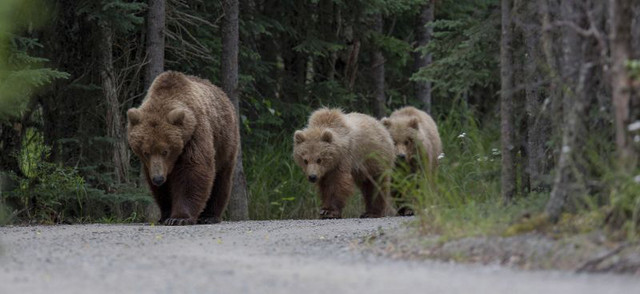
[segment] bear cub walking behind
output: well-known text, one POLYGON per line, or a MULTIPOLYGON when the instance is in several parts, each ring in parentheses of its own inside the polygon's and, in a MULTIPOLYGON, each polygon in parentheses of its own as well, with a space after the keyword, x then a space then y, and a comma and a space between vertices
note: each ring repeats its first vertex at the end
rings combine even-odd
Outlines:
MULTIPOLYGON (((389 118, 383 118, 381 121, 389 132, 394 142, 397 159, 408 163, 411 172, 415 173, 421 170, 419 159, 425 160, 429 164, 422 168, 432 177, 438 165, 438 157, 442 152, 442 145, 437 126, 434 120, 426 113, 413 107, 409 106, 397 110, 392 113, 389 118)), ((401 205, 398 214, 403 215, 413 215, 413 211, 408 207, 401 205)), ((394 192, 394 198, 402 198, 394 192)))
POLYGON ((235 109, 223 91, 206 80, 176 72, 169 71, 161 74, 154 81, 140 107, 129 109, 127 132, 130 146, 144 165, 144 174, 161 213, 160 223, 167 225, 188 225, 196 223, 218 223, 229 200, 236 157, 239 150, 239 133, 235 109))
POLYGON ((360 217, 380 217, 393 214, 389 197, 390 176, 387 171, 393 167, 394 159, 394 152, 392 140, 388 133, 380 123, 372 117, 358 113, 344 114, 341 110, 323 108, 315 111, 310 117, 306 129, 296 131, 294 135, 294 158, 296 162, 304 171, 309 181, 316 184, 319 190, 322 206, 320 214, 320 218, 340 218, 347 199, 354 191, 354 186, 358 186, 362 193, 366 208, 365 213, 360 217))

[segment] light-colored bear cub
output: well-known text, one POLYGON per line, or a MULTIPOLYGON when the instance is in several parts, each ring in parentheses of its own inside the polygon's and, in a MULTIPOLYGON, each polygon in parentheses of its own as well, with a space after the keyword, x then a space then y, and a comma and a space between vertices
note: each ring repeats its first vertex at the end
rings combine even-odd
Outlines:
POLYGON ((389 197, 389 191, 390 179, 388 171, 393 167, 395 157, 392 139, 381 123, 374 118, 360 113, 353 113, 345 114, 339 109, 322 108, 313 112, 305 129, 296 131, 294 135, 294 147, 293 154, 295 161, 304 171, 309 181, 317 185, 322 203, 320 218, 340 218, 347 199, 354 191, 354 187, 358 186, 363 195, 366 211, 361 217, 380 217, 394 214, 389 197))
MULTIPOLYGON (((442 152, 442 145, 437 126, 431 116, 424 112, 413 107, 409 106, 394 111, 388 118, 383 118, 381 121, 390 134, 394 142, 396 155, 398 160, 408 162, 411 172, 415 173, 421 170, 419 158, 422 158, 423 162, 427 161, 427 166, 424 166, 424 171, 430 173, 430 177, 435 171, 438 164, 438 157, 442 152)), ((398 213, 401 215, 413 215, 412 210, 401 205, 398 213)), ((398 195, 394 195, 394 198, 402 198, 398 195)))

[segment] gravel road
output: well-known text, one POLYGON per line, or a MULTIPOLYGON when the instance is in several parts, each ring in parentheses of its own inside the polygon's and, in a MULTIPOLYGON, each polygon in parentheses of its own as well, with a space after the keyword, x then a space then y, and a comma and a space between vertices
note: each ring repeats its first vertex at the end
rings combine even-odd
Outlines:
POLYGON ((307 220, 225 222, 221 224, 178 227, 139 225, 71 225, 16 227, 0 227, 0 293, 273 293, 453 293, 564 293, 640 293, 640 282, 637 277, 629 276, 573 274, 564 272, 521 272, 495 266, 476 266, 449 264, 437 262, 391 260, 353 250, 353 245, 367 235, 380 230, 392 230, 402 224, 408 218, 385 218, 379 219, 307 220))

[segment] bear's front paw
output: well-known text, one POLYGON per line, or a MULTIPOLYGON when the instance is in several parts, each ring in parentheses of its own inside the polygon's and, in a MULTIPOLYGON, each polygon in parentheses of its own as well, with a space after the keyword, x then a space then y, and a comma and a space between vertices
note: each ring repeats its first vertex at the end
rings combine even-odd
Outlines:
POLYGON ((222 221, 220 217, 202 217, 198 219, 198 224, 216 224, 221 222, 222 221))
POLYGON ((337 211, 333 210, 326 209, 322 209, 320 212, 320 218, 323 219, 337 219, 341 218, 341 213, 337 211))
POLYGON ((164 221, 164 225, 171 226, 177 226, 192 225, 196 223, 191 219, 187 218, 168 218, 164 221))

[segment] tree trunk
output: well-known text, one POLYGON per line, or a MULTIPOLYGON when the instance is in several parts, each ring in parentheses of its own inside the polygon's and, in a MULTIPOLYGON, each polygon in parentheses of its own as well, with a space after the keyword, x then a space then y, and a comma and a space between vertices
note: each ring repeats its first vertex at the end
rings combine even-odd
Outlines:
MULTIPOLYGON (((594 66, 592 62, 587 62, 587 56, 583 51, 583 42, 575 29, 565 26, 562 30, 562 76, 565 83, 562 102, 563 113, 562 117, 562 138, 554 183, 549 200, 546 207, 546 212, 552 221, 557 221, 561 213, 568 208, 577 204, 578 197, 587 193, 586 186, 586 173, 584 148, 586 143, 584 138, 587 136, 586 123, 590 103, 591 87, 595 80, 593 70, 594 66)), ((563 1, 560 8, 562 16, 567 20, 581 26, 582 17, 579 12, 574 1, 563 1)))
POLYGON ((149 0, 148 16, 147 21, 147 44, 146 51, 148 63, 145 78, 145 90, 148 89, 155 78, 164 71, 165 38, 164 32, 165 24, 165 0, 149 0))
MULTIPOLYGON (((416 32, 416 48, 423 47, 427 45, 430 42, 432 34, 432 30, 431 26, 427 27, 427 25, 434 20, 434 4, 432 0, 430 0, 422 6, 420 13, 418 16, 416 32)), ((431 81, 415 81, 414 84, 416 94, 416 98, 422 103, 422 109, 428 113, 431 113, 431 81)), ((414 52, 414 66, 416 72, 425 67, 429 66, 432 61, 431 53, 423 54, 419 52, 414 52)))
MULTIPOLYGON (((239 109, 238 84, 238 76, 239 20, 239 4, 238 0, 223 0, 222 4, 224 15, 222 22, 222 52, 220 57, 221 63, 221 75, 222 87, 235 107, 239 128, 242 125, 240 120, 239 109)), ((246 181, 242 161, 242 152, 240 151, 237 156, 237 160, 234 172, 232 192, 228 207, 228 211, 230 220, 244 220, 248 219, 248 199, 246 181)))
POLYGON ((123 123, 120 108, 120 103, 118 99, 118 89, 116 88, 115 73, 113 65, 112 47, 113 45, 113 30, 107 25, 99 25, 101 33, 101 38, 99 39, 98 48, 100 63, 100 75, 103 94, 106 100, 106 116, 107 136, 113 140, 112 161, 116 183, 124 183, 128 181, 129 161, 129 151, 125 140, 123 123))
POLYGON ((625 67, 626 63, 630 58, 631 46, 631 36, 632 8, 630 0, 609 0, 609 15, 611 22, 610 28, 612 65, 611 70, 611 84, 613 105, 614 109, 616 146, 617 148, 619 167, 626 171, 632 170, 636 165, 637 153, 636 155, 633 145, 633 141, 630 134, 627 130, 627 126, 632 122, 630 117, 631 107, 631 79, 625 67))
POLYGON ((557 221, 562 212, 566 207, 575 205, 578 197, 587 193, 586 186, 584 160, 585 156, 584 149, 586 143, 585 138, 587 135, 586 120, 588 115, 589 105, 589 86, 593 80, 593 63, 584 63, 580 72, 579 83, 574 97, 566 97, 571 100, 572 105, 569 109, 565 121, 565 127, 563 132, 561 152, 557 168, 553 189, 546 207, 546 212, 552 221, 557 221))
MULTIPOLYGON (((380 49, 376 45, 372 54, 371 65, 371 72, 374 91, 374 104, 373 106, 374 114, 377 118, 381 118, 386 115, 385 102, 386 101, 385 94, 385 59, 380 49)), ((376 14, 374 17, 373 31, 382 35, 383 25, 383 19, 381 14, 376 14)))
MULTIPOLYGON (((530 191, 537 192, 545 190, 547 186, 544 176, 547 174, 549 165, 546 156, 546 151, 545 144, 548 138, 549 127, 548 116, 542 108, 544 98, 539 88, 538 84, 541 79, 541 72, 539 66, 543 59, 539 52, 541 51, 540 40, 541 36, 538 30, 523 28, 524 40, 526 53, 524 62, 525 80, 526 110, 527 140, 526 144, 527 162, 527 172, 529 179, 530 191)), ((539 16, 536 10, 535 2, 529 2, 526 7, 526 18, 528 23, 538 23, 539 16)))
MULTIPOLYGON (((147 19, 146 46, 145 50, 146 54, 146 61, 148 62, 144 78, 144 89, 147 91, 156 77, 164 71, 165 37, 164 33, 166 14, 166 4, 165 0, 149 0, 148 14, 147 19)), ((141 165, 138 181, 138 185, 143 187, 148 184, 144 172, 144 167, 141 165)))
POLYGON ((513 65, 511 11, 512 0, 502 0, 501 5, 501 18, 502 22, 501 29, 501 46, 500 50, 501 72, 501 95, 500 99, 501 111, 501 139, 502 161, 501 188, 502 199, 504 203, 509 203, 512 199, 516 190, 514 153, 515 149, 514 138, 513 111, 513 65))

